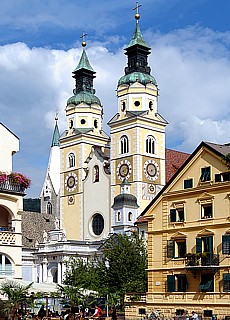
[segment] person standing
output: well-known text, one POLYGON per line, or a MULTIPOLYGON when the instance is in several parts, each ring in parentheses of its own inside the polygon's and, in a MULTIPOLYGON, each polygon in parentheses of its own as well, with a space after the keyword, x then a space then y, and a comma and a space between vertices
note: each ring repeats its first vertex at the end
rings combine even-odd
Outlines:
POLYGON ((118 316, 117 318, 117 312, 116 307, 117 306, 113 305, 111 310, 111 314, 112 320, 117 320, 118 316))
POLYGON ((198 314, 194 311, 192 311, 192 316, 190 317, 194 320, 199 320, 198 314))

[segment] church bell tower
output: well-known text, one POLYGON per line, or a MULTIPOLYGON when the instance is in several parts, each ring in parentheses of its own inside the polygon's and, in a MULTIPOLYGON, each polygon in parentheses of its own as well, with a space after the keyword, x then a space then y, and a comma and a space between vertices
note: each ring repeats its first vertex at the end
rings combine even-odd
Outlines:
POLYGON ((167 124, 166 120, 158 113, 158 85, 156 80, 151 74, 151 70, 148 64, 148 56, 150 53, 150 49, 143 38, 139 24, 138 2, 135 9, 136 26, 131 40, 125 50, 128 60, 127 66, 124 71, 124 75, 119 79, 117 87, 118 108, 118 112, 109 122, 111 133, 111 201, 119 194, 121 181, 125 179, 131 184, 130 193, 136 197, 139 208, 139 214, 156 195, 165 183, 165 128, 167 124))
POLYGON ((66 230, 67 239, 84 241, 87 240, 99 240, 110 231, 110 222, 106 215, 110 208, 110 200, 106 205, 101 201, 108 198, 103 193, 102 186, 108 192, 110 181, 105 167, 108 163, 109 147, 110 140, 106 133, 102 130, 102 122, 103 108, 99 99, 95 94, 95 90, 93 87, 93 80, 95 77, 95 72, 91 66, 87 56, 85 48, 86 44, 83 33, 82 52, 80 60, 76 68, 73 72, 73 77, 75 80, 75 87, 73 91, 73 95, 68 99, 66 107, 67 128, 60 138, 61 160, 61 193, 60 210, 62 227, 66 230), (93 160, 95 164, 91 168, 93 160))

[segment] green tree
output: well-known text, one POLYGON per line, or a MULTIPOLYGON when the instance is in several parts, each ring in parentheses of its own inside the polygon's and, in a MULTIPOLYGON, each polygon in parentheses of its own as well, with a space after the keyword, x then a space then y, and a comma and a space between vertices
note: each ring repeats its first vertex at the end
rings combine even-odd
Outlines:
POLYGON ((147 252, 146 247, 143 241, 135 231, 131 236, 123 234, 116 234, 111 237, 105 242, 103 252, 104 250, 103 260, 98 264, 99 269, 98 272, 101 273, 100 277, 100 283, 99 287, 104 289, 104 293, 108 293, 112 296, 117 295, 119 298, 122 305, 124 304, 124 295, 129 292, 147 292, 147 252))
POLYGON ((66 263, 67 271, 66 271, 64 284, 73 287, 70 289, 79 292, 80 288, 95 291, 99 294, 97 295, 106 297, 108 295, 112 303, 120 303, 123 307, 124 301, 124 297, 127 292, 146 292, 147 288, 147 254, 146 247, 143 241, 135 231, 131 236, 123 234, 115 234, 108 239, 104 244, 102 248, 103 252, 103 257, 96 257, 90 261, 86 262, 77 257, 73 257, 66 263))
POLYGON ((14 319, 16 315, 16 312, 19 307, 19 305, 24 303, 27 301, 28 291, 32 285, 33 283, 28 284, 30 285, 24 286, 20 284, 15 281, 8 281, 10 280, 3 282, 0 286, 0 293, 7 298, 6 306, 5 307, 5 311, 8 312, 8 317, 14 319))

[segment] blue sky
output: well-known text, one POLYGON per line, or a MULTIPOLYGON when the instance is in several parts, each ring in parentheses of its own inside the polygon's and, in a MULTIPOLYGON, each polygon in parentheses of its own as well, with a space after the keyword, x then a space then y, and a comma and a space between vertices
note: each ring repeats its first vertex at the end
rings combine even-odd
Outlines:
MULTIPOLYGON (((80 36, 84 30, 87 34, 87 53, 92 66, 98 72, 93 86, 104 107, 104 129, 108 132, 106 124, 117 111, 116 90, 117 80, 123 75, 127 60, 123 50, 130 40, 135 26, 134 13, 135 1, 96 0, 0 0, 0 120, 20 138, 20 152, 14 156, 14 170, 22 172, 32 178, 32 185, 27 193, 27 197, 39 197, 47 167, 50 146, 54 125, 55 111, 59 111, 59 125, 61 133, 66 127, 65 112, 66 101, 71 95, 75 84, 71 74, 78 62, 82 50, 80 36)), ((149 63, 152 69, 152 74, 158 81, 160 92, 158 110, 168 121, 166 141, 167 147, 191 153, 201 140, 221 143, 230 142, 230 29, 229 25, 230 1, 198 0, 142 0, 140 11, 141 17, 140 22, 141 30, 148 45, 152 48, 149 63)))

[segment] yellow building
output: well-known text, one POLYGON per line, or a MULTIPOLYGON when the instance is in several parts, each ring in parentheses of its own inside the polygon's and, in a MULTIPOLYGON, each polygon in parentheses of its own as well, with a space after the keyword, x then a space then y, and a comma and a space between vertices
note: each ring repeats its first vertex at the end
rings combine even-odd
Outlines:
MULTIPOLYGON (((202 142, 172 178, 143 212, 143 216, 148 220, 148 291, 146 295, 145 312, 149 313, 153 308, 160 311, 164 316, 169 317, 182 314, 187 310, 190 315, 193 309, 202 317, 210 317, 216 313, 220 319, 230 314, 230 186, 230 173, 224 157, 230 153, 230 145, 222 145, 202 142)), ((128 314, 137 314, 138 310, 137 305, 133 306, 130 305, 127 309, 128 314)))

